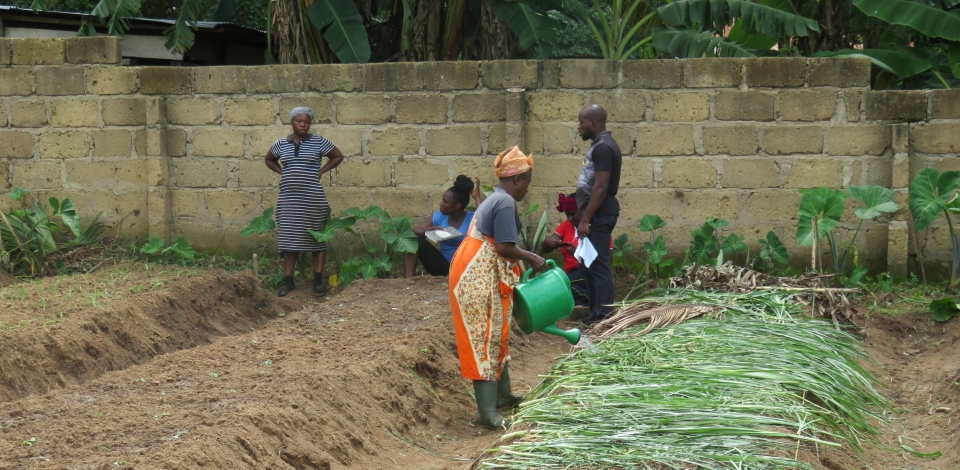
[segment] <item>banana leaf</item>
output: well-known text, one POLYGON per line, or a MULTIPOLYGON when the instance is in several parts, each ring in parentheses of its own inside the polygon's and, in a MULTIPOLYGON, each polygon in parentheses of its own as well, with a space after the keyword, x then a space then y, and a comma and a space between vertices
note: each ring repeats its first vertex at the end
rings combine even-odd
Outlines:
POLYGON ((330 47, 342 63, 367 63, 370 59, 371 53, 369 41, 360 13, 353 1, 315 0, 305 11, 311 22, 319 31, 324 31, 323 35, 330 47))
POLYGON ((898 0, 854 0, 853 5, 869 16, 881 19, 891 24, 907 26, 916 30, 928 36, 956 41, 960 40, 960 13, 943 10, 912 1, 898 0))
POLYGON ((736 57, 740 58, 755 57, 753 53, 736 43, 729 41, 722 37, 716 36, 711 32, 701 32, 694 30, 670 28, 657 28, 653 36, 653 46, 660 52, 669 56, 683 58, 698 58, 706 55, 710 57, 736 57))
POLYGON ((547 15, 547 12, 539 7, 540 2, 533 0, 520 1, 494 0, 485 0, 490 9, 516 34, 521 51, 536 45, 534 57, 540 60, 547 59, 551 56, 554 45, 557 40, 556 32, 559 28, 559 24, 547 15))

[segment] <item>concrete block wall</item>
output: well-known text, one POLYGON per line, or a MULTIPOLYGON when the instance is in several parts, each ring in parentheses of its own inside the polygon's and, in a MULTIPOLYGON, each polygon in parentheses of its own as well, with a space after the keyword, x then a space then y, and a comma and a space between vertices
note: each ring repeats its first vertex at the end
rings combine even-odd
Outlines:
MULTIPOLYGON (((960 170, 956 126, 960 121, 960 95, 952 91, 870 91, 870 62, 859 59, 723 59, 616 61, 588 60, 403 63, 351 65, 174 68, 168 67, 119 67, 118 38, 0 40, 0 190, 24 185, 43 195, 72 196, 87 215, 98 210, 124 237, 185 236, 197 247, 231 252, 271 243, 270 238, 240 239, 239 232, 251 218, 275 204, 278 178, 263 166, 263 155, 276 139, 289 134, 288 110, 297 105, 310 105, 317 115, 313 130, 332 140, 348 158, 324 180, 334 211, 373 204, 420 219, 434 210, 442 193, 460 172, 493 183, 493 156, 515 143, 536 157, 534 187, 525 203, 551 208, 558 192, 572 191, 587 144, 576 135, 576 115, 584 104, 599 103, 610 112, 609 125, 624 151, 620 232, 639 239, 635 221, 651 212, 669 221, 664 236, 675 255, 687 246, 690 231, 712 214, 729 219, 733 230, 753 243, 774 228, 799 262, 809 256, 794 243, 800 187, 878 184, 896 189, 905 208, 908 180, 925 165, 960 170)), ((858 242, 860 260, 877 269, 904 270, 915 245, 908 229, 909 213, 905 211, 865 226, 858 242)), ((938 224, 920 239, 927 261, 943 263, 942 228, 938 224)), ((840 231, 856 227, 851 204, 840 231)), ((561 219, 550 209, 551 224, 561 219)))

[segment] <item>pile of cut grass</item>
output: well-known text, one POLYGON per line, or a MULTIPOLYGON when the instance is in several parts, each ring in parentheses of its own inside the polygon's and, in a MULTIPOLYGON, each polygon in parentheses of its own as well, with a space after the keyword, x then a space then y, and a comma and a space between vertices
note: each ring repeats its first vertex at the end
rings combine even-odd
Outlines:
POLYGON ((796 459, 800 449, 818 450, 822 446, 839 448, 845 443, 858 455, 865 442, 877 441, 878 427, 890 405, 875 389, 876 381, 860 364, 870 360, 853 335, 835 330, 830 322, 802 317, 791 295, 772 292, 741 294, 709 293, 685 290, 668 292, 654 301, 661 303, 698 303, 725 307, 722 312, 639 337, 626 338, 643 328, 641 324, 597 345, 595 352, 579 351, 554 367, 519 409, 514 422, 531 426, 517 442, 501 447, 499 455, 484 462, 484 468, 812 468, 796 459))

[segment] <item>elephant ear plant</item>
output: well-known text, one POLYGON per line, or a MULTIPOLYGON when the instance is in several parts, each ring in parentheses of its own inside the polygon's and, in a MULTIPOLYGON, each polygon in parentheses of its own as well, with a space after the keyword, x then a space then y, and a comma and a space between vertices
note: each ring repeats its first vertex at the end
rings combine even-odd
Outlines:
POLYGON ((914 227, 916 231, 924 230, 932 224, 942 212, 946 219, 950 234, 952 245, 952 255, 950 289, 955 290, 960 282, 960 244, 949 213, 954 212, 960 212, 960 203, 957 199, 957 191, 960 186, 960 171, 948 171, 941 174, 936 170, 928 167, 921 170, 911 183, 909 190, 909 207, 914 220, 914 227))
POLYGON ((643 247, 646 254, 646 270, 645 277, 650 280, 650 270, 653 269, 656 280, 659 282, 661 275, 661 270, 666 270, 671 268, 675 262, 671 259, 666 259, 667 249, 663 236, 658 234, 658 230, 667 226, 667 222, 658 215, 652 215, 648 214, 643 216, 639 222, 639 231, 650 233, 650 242, 644 242, 643 247))

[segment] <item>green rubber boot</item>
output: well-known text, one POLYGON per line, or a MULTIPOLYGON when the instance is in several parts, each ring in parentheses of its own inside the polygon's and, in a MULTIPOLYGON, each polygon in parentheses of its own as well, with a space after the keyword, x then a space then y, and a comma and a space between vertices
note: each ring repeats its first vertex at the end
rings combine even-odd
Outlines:
POLYGON ((501 373, 500 378, 497 382, 497 400, 496 404, 497 410, 515 405, 519 403, 524 399, 523 395, 514 394, 511 390, 511 384, 508 369, 508 364, 504 364, 501 373))
POLYGON ((498 381, 473 381, 475 394, 478 410, 478 416, 471 423, 476 425, 480 425, 492 430, 505 429, 511 422, 507 420, 496 410, 498 381))

